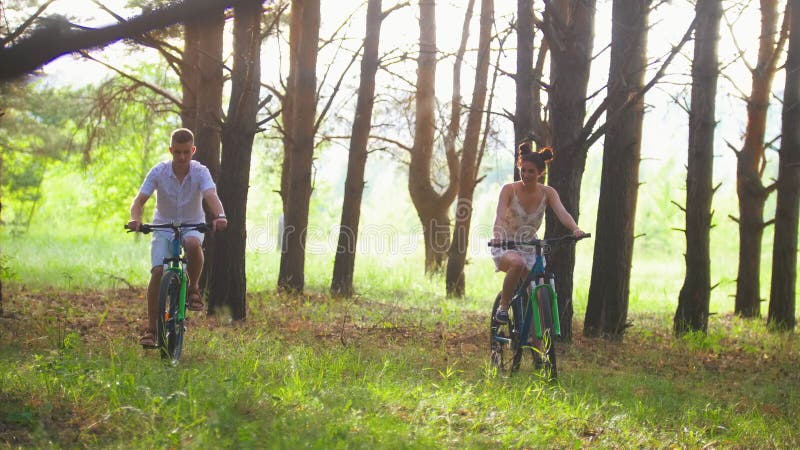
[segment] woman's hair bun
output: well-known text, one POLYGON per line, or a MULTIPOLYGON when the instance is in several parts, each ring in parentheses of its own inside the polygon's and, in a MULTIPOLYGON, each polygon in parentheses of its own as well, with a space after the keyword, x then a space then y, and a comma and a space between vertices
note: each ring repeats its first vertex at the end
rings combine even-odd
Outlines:
POLYGON ((554 152, 552 148, 552 147, 547 146, 540 149, 539 153, 544 161, 548 162, 555 158, 554 157, 554 152))
POLYGON ((533 153, 530 142, 526 141, 521 143, 518 147, 519 153, 519 155, 524 155, 528 154, 533 153))

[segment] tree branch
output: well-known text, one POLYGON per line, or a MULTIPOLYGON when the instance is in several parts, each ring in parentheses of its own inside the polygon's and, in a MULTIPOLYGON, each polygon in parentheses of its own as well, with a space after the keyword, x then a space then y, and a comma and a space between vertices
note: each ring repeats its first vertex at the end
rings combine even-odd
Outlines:
POLYGON ((83 29, 79 30, 57 26, 46 26, 38 29, 28 37, 22 40, 18 44, 0 49, 0 60, 4 62, 0 67, 0 81, 10 80, 31 72, 61 56, 79 51, 102 47, 122 39, 138 37, 147 32, 169 26, 196 16, 200 16, 219 8, 233 6, 248 0, 186 0, 136 16, 126 22, 95 29, 83 29))
POLYGON ((38 8, 36 12, 27 19, 27 20, 11 33, 0 41, 0 47, 3 47, 10 42, 11 42, 21 35, 25 30, 29 28, 34 21, 48 8, 50 4, 56 0, 47 0, 43 5, 38 8))
POLYGON ((689 41, 696 26, 696 17, 691 23, 687 29, 678 45, 673 47, 666 59, 652 79, 640 90, 634 95, 630 96, 615 115, 611 117, 607 117, 606 122, 593 133, 591 128, 585 126, 578 138, 579 140, 586 137, 585 144, 585 148, 588 148, 602 136, 604 135, 607 128, 616 121, 620 119, 621 113, 631 105, 640 100, 664 75, 666 69, 685 44, 689 41))
POLYGON ((155 93, 163 97, 180 108, 182 106, 182 102, 168 92, 157 86, 133 76, 110 64, 100 60, 90 55, 85 51, 82 50, 78 52, 85 58, 94 61, 115 72, 121 76, 133 82, 137 85, 148 88, 155 93))
POLYGON ((314 134, 316 134, 322 122, 326 116, 337 94, 346 75, 360 54, 363 48, 363 43, 355 53, 354 53, 350 61, 347 66, 342 72, 334 87, 332 92, 327 101, 323 109, 319 115, 315 124, 314 125, 314 134))

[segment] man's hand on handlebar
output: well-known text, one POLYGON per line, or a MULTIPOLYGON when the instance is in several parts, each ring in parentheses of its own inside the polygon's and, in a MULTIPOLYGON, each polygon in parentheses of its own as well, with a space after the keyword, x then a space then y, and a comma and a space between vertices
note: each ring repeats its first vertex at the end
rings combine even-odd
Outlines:
POLYGON ((222 231, 226 229, 228 224, 227 219, 224 217, 217 217, 219 218, 215 218, 212 222, 212 230, 216 232, 217 231, 222 231))

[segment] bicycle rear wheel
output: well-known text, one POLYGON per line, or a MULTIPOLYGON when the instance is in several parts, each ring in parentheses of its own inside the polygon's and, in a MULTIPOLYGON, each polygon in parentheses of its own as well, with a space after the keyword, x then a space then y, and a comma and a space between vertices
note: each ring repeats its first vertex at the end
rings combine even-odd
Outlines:
POLYGON ((491 364, 500 371, 511 373, 519 368, 523 351, 522 347, 519 340, 520 335, 519 330, 522 325, 519 301, 512 301, 509 306, 509 321, 506 323, 502 323, 495 320, 495 315, 500 302, 500 294, 498 294, 494 302, 491 313, 490 322, 490 338, 491 364))
POLYGON ((184 331, 184 326, 183 321, 178 320, 178 313, 180 306, 180 295, 181 281, 179 275, 173 271, 170 270, 165 272, 162 278, 160 288, 157 325, 158 345, 160 349, 162 359, 169 359, 173 362, 177 362, 181 356, 184 331))
POLYGON ((545 377, 554 381, 557 377, 557 370, 556 349, 554 325, 553 314, 550 291, 545 288, 539 290, 539 296, 540 310, 542 329, 542 338, 540 342, 538 348, 541 359, 541 367, 544 372, 545 377))

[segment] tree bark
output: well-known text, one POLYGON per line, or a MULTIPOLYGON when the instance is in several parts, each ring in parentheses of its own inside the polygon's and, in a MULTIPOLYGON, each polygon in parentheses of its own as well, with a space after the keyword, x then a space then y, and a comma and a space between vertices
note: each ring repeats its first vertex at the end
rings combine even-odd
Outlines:
POLYGON ((535 88, 538 92, 538 86, 534 87, 533 80, 533 61, 534 43, 533 20, 533 0, 517 0, 517 12, 516 33, 517 41, 516 64, 516 75, 514 79, 516 88, 516 96, 514 120, 514 149, 515 155, 512 172, 516 181, 520 179, 517 163, 518 147, 522 142, 530 139, 532 132, 534 116, 534 97, 533 92, 535 88))
MULTIPOLYGON (((567 211, 578 221, 580 209, 580 190, 588 149, 582 136, 583 124, 586 113, 586 98, 593 48, 594 34, 595 0, 575 2, 568 0, 560 0, 546 3, 544 22, 547 40, 551 55, 549 102, 552 143, 557 156, 549 165, 548 184, 557 190, 567 211)), ((572 299, 575 252, 574 246, 555 247, 548 257, 548 267, 556 276, 556 285, 561 322, 562 340, 571 341, 573 309, 572 299)), ((569 233, 551 213, 546 216, 546 236, 551 237, 569 233)))
POLYGON ((455 61, 453 67, 453 72, 450 120, 444 140, 444 145, 448 154, 457 154, 457 139, 461 130, 460 123, 462 106, 461 83, 461 75, 464 57, 469 36, 470 24, 473 14, 475 0, 468 0, 467 6, 463 21, 460 44, 455 56, 455 61))
POLYGON ((431 165, 436 127, 435 114, 436 34, 435 0, 420 0, 420 50, 418 61, 414 143, 412 148, 409 169, 409 193, 421 222, 424 239, 426 273, 441 271, 450 243, 450 221, 448 211, 457 193, 458 179, 458 157, 453 151, 447 151, 447 155, 450 178, 447 188, 440 194, 433 187, 431 181, 431 165))
POLYGON ((739 257, 735 303, 735 313, 743 317, 760 317, 760 270, 761 250, 764 227, 764 205, 769 193, 762 182, 762 169, 764 161, 764 143, 767 113, 769 106, 773 80, 780 46, 776 46, 777 18, 777 0, 761 0, 761 28, 757 63, 752 72, 751 94, 747 103, 747 113, 748 117, 744 142, 741 152, 737 152, 737 193, 739 200, 739 257))
POLYGON ((195 159, 205 165, 215 179, 219 175, 220 165, 220 158, 222 111, 223 77, 223 37, 225 20, 224 9, 219 9, 204 16, 198 20, 200 30, 197 66, 191 69, 197 71, 197 83, 196 87, 197 103, 197 116, 195 125, 192 129, 195 133, 195 144, 197 148, 195 159))
MULTIPOLYGON (((284 148, 281 175, 280 195, 282 202, 282 210, 285 218, 287 210, 287 201, 291 168, 291 160, 294 150, 293 142, 294 136, 293 120, 295 97, 298 93, 296 84, 298 68, 297 61, 302 30, 303 3, 298 1, 291 1, 289 43, 289 73, 286 85, 286 92, 282 99, 282 137, 284 148)), ((281 237, 281 249, 283 249, 283 242, 281 237)), ((280 230, 282 236, 284 230, 280 230)))
POLYGON ((625 1, 615 0, 612 7, 612 34, 609 76, 607 117, 619 115, 619 119, 610 124, 605 137, 593 266, 584 331, 589 336, 600 334, 610 338, 622 338, 626 325, 630 276, 634 235, 634 222, 639 181, 638 174, 644 106, 643 97, 632 103, 627 101, 642 90, 647 63, 646 44, 650 0, 625 1))
POLYGON ((282 250, 278 281, 278 288, 300 293, 304 287, 304 269, 309 207, 311 191, 311 177, 314 146, 314 129, 316 110, 316 66, 319 36, 320 18, 320 0, 308 0, 302 7, 301 30, 297 50, 297 78, 293 83, 296 89, 293 101, 291 161, 282 241, 284 246, 282 250))
POLYGON ((182 91, 181 106, 180 112, 182 127, 195 131, 197 124, 199 71, 196 69, 199 65, 199 53, 201 28, 200 20, 191 20, 184 23, 184 46, 183 53, 180 64, 180 79, 182 91))
MULTIPOLYGON (((223 76, 222 51, 226 9, 222 8, 205 16, 196 18, 186 23, 184 29, 184 50, 181 65, 181 81, 183 92, 181 115, 183 126, 194 131, 196 151, 194 159, 206 166, 209 170, 213 179, 217 182, 220 165, 220 152, 221 140, 223 76)), ((205 238, 203 244, 206 261, 199 283, 202 290, 207 287, 209 275, 213 269, 215 236, 210 232, 205 238)))
POLYGON ((446 291, 449 296, 463 297, 465 293, 464 269, 469 241, 469 233, 473 208, 472 204, 478 171, 477 159, 484 106, 486 102, 487 86, 490 54, 491 30, 494 19, 494 0, 481 0, 481 6, 478 57, 472 97, 465 134, 460 165, 459 188, 455 224, 447 262, 446 279, 446 291))
POLYGON ((686 275, 680 292, 673 325, 675 334, 679 336, 692 331, 707 332, 711 288, 710 277, 710 233, 712 217, 711 205, 714 190, 712 186, 715 119, 715 105, 718 74, 719 73, 717 51, 719 35, 719 25, 722 13, 721 0, 699 0, 696 4, 696 26, 692 73, 692 86, 688 145, 686 215, 686 275))
POLYGON ((779 155, 779 169, 777 185, 777 200, 775 216, 775 225, 768 324, 775 329, 788 331, 793 330, 796 324, 795 316, 798 243, 798 214, 800 207, 800 126, 800 48, 800 6, 793 1, 788 11, 791 15, 789 28, 790 32, 786 71, 782 118, 782 137, 779 155))
POLYGON ((251 0, 234 7, 233 56, 231 95, 226 122, 222 132, 222 158, 219 177, 218 190, 230 224, 225 231, 218 233, 214 255, 214 267, 209 280, 210 287, 209 314, 215 314, 221 306, 229 308, 233 320, 244 320, 246 316, 246 266, 245 261, 246 239, 246 211, 253 140, 257 129, 257 116, 259 100, 261 60, 260 56, 262 5, 262 0, 251 0))
POLYGON ((382 0, 369 0, 367 10, 366 29, 364 41, 364 53, 361 63, 360 82, 350 142, 344 195, 338 241, 334 263, 331 287, 332 294, 350 297, 353 293, 353 278, 364 181, 365 166, 367 159, 367 148, 374 104, 375 78, 379 63, 379 48, 382 19, 382 0))

